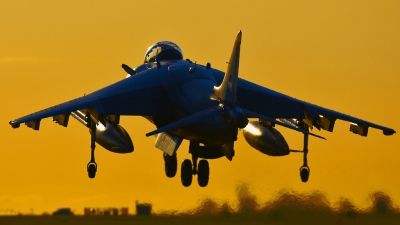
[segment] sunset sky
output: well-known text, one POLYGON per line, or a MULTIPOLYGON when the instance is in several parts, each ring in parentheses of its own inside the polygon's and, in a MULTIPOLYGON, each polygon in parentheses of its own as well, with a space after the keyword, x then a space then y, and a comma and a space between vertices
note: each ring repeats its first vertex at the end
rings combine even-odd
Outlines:
MULTIPOLYGON (((350 133, 348 122, 336 121, 334 133, 314 131, 318 135, 325 136, 327 140, 310 137, 309 149, 310 181, 304 184, 300 181, 299 169, 302 164, 302 154, 292 154, 286 157, 268 157, 249 147, 241 133, 235 145, 236 155, 232 162, 224 158, 209 161, 211 173, 208 187, 200 189, 195 176, 192 186, 188 188, 182 187, 179 173, 172 180, 165 176, 162 152, 154 147, 155 138, 144 136, 156 127, 142 117, 121 117, 121 124, 129 133, 135 145, 135 152, 127 155, 114 154, 98 146, 96 150, 96 158, 99 168, 95 179, 88 179, 86 165, 90 159, 90 137, 88 129, 72 118, 67 129, 47 119, 41 121, 41 131, 34 131, 23 125, 15 130, 8 125, 9 121, 53 105, 82 96, 125 78, 126 74, 121 67, 122 63, 135 67, 143 62, 145 52, 149 46, 160 40, 169 40, 179 44, 185 57, 200 64, 211 63, 212 67, 225 71, 236 35, 240 29, 243 33, 239 77, 294 97, 400 131, 400 104, 400 1, 189 1, 74 1, 16 1, 0 2, 0 91, 2 103, 0 130, 2 139, 0 159, 0 215, 8 208, 20 213, 36 213, 51 212, 61 207, 69 207, 83 214, 83 207, 128 207, 134 212, 135 201, 153 203, 153 210, 183 210, 196 206, 202 198, 207 197, 235 204, 235 187, 246 182, 261 202, 272 198, 282 189, 308 193, 318 190, 326 194, 332 205, 342 197, 350 198, 354 203, 362 207, 369 205, 368 195, 375 191, 383 191, 390 195, 395 203, 400 205, 400 133, 387 137, 381 131, 370 128, 367 138, 350 133)), ((292 149, 302 149, 302 134, 278 126, 292 149)), ((188 141, 184 141, 177 153, 179 162, 190 157, 188 153, 188 141)))

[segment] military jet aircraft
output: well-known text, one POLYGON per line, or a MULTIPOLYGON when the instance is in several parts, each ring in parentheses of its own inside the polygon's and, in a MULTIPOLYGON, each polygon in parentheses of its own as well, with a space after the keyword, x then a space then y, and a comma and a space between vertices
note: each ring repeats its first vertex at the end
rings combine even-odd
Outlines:
POLYGON ((200 65, 188 59, 184 60, 182 51, 175 43, 168 41, 161 41, 149 47, 144 59, 144 63, 134 69, 122 63, 122 67, 128 74, 127 78, 87 95, 8 122, 14 128, 18 128, 22 122, 34 130, 39 130, 41 118, 52 117, 54 122, 66 128, 71 116, 88 128, 91 135, 91 159, 87 166, 88 178, 94 178, 98 167, 94 155, 96 142, 111 152, 120 153, 133 153, 134 147, 128 132, 120 125, 120 116, 143 116, 156 126, 155 130, 145 134, 149 136, 157 135, 155 146, 163 151, 166 177, 174 177, 177 172, 177 150, 184 139, 190 141, 189 150, 193 159, 185 159, 181 165, 181 181, 184 187, 191 186, 193 175, 197 175, 199 187, 207 186, 209 179, 209 165, 207 160, 225 157, 231 161, 234 156, 234 144, 237 139, 238 132, 241 128, 248 144, 262 153, 271 156, 284 156, 297 151, 290 149, 285 139, 274 126, 278 125, 301 132, 304 136, 304 147, 301 151, 304 155, 300 173, 301 181, 308 182, 310 171, 307 160, 308 146, 308 136, 325 139, 309 131, 313 128, 333 132, 336 119, 350 122, 350 132, 366 137, 370 127, 382 130, 384 135, 393 135, 395 130, 296 99, 250 82, 238 77, 242 32, 240 31, 237 35, 225 73, 211 67, 210 63, 200 65))

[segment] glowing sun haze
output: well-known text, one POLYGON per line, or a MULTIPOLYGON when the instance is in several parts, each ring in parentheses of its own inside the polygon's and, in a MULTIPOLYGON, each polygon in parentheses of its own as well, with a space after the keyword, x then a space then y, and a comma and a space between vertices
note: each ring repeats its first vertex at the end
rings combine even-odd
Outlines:
MULTIPOLYGON (((232 162, 224 158, 209 161, 211 173, 208 188, 201 188, 194 182, 190 188, 183 188, 179 176, 169 180, 165 175, 162 152, 154 147, 155 138, 144 136, 155 127, 141 117, 121 117, 121 124, 129 133, 135 145, 135 152, 127 155, 118 155, 97 147, 96 158, 99 167, 96 179, 87 178, 86 165, 90 158, 90 138, 88 130, 72 119, 67 129, 57 125, 49 119, 42 120, 40 132, 36 132, 24 126, 16 130, 11 129, 7 121, 86 94, 127 77, 120 64, 125 63, 133 68, 142 63, 146 49, 157 41, 170 39, 181 47, 184 57, 203 65, 210 61, 212 67, 225 71, 235 37, 239 30, 243 30, 240 71, 240 77, 294 97, 399 130, 400 62, 400 1, 232 1, 228 2, 203 1, 196 3, 184 1, 118 1, 114 3, 107 1, 3 1, 0 5, 0 68, 2 105, 0 129, 2 140, 0 163, 1 178, 0 209, 12 209, 26 214, 33 209, 35 213, 51 212, 60 207, 71 207, 81 214, 84 207, 129 207, 134 212, 135 200, 153 203, 153 210, 182 210, 196 206, 203 197, 224 201, 233 201, 235 196, 235 184, 247 182, 260 200, 270 199, 282 189, 292 189, 298 192, 322 191, 333 203, 342 197, 350 198, 359 206, 368 204, 367 196, 374 191, 383 191, 390 195, 395 203, 400 204, 399 134, 385 137, 380 130, 370 129, 367 139, 350 133, 348 122, 336 121, 334 133, 313 131, 319 135, 326 137, 326 141, 310 137, 309 164, 311 168, 310 181, 305 184, 300 181, 299 169, 302 164, 302 154, 294 154, 279 158, 269 157, 250 147, 245 141, 241 132, 235 145, 236 154, 232 162)), ((278 126, 292 149, 302 149, 302 134, 278 126)), ((188 142, 184 141, 177 153, 179 162, 188 157, 188 142)))

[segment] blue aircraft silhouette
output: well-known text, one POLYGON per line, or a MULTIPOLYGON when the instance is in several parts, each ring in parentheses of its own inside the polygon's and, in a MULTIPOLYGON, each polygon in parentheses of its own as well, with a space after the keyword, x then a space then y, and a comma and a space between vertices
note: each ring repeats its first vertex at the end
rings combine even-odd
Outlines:
POLYGON ((177 161, 176 152, 184 138, 190 141, 189 151, 193 160, 185 159, 181 165, 181 182, 186 187, 191 185, 193 175, 197 175, 199 186, 206 187, 209 180, 209 165, 207 159, 214 159, 222 157, 232 160, 234 153, 234 143, 237 139, 238 129, 243 129, 245 139, 253 147, 263 153, 272 156, 283 156, 293 152, 302 152, 304 156, 303 164, 300 169, 301 180, 307 183, 310 171, 307 161, 308 145, 308 135, 324 138, 308 131, 313 128, 326 130, 332 132, 337 119, 351 122, 349 131, 362 136, 367 136, 369 127, 382 130, 385 135, 391 135, 395 133, 393 129, 372 123, 344 114, 296 99, 250 82, 238 77, 240 50, 242 35, 241 30, 235 40, 232 53, 225 73, 215 69, 208 63, 204 66, 183 59, 182 51, 175 43, 167 41, 158 42, 148 49, 143 64, 133 69, 123 63, 122 67, 128 74, 127 78, 87 95, 37 112, 9 122, 13 128, 18 128, 22 122, 35 130, 39 130, 40 120, 51 116, 55 122, 67 128, 70 115, 91 130, 91 159, 87 166, 88 177, 94 178, 97 170, 97 164, 94 157, 94 151, 96 142, 108 150, 117 153, 132 153, 134 149, 130 136, 119 124, 120 116, 143 116, 158 127, 146 136, 157 135, 156 146, 164 152, 165 172, 168 177, 175 177, 177 170, 177 161), (291 150, 283 136, 275 128, 275 124, 304 133, 304 147, 302 151, 291 150), (248 118, 258 119, 252 122, 248 118))

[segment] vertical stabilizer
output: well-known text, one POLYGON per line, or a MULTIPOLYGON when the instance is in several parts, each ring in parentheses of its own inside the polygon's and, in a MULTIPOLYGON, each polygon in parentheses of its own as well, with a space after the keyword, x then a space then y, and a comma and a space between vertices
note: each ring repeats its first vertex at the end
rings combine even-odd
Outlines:
POLYGON ((236 106, 236 98, 237 88, 238 72, 239 66, 240 50, 242 33, 240 30, 236 38, 233 48, 232 52, 224 78, 220 86, 218 87, 214 87, 215 96, 224 103, 227 103, 232 106, 236 106))

